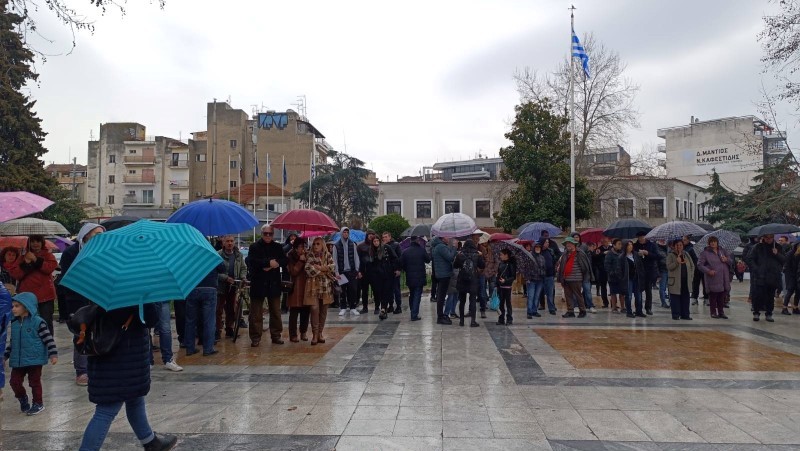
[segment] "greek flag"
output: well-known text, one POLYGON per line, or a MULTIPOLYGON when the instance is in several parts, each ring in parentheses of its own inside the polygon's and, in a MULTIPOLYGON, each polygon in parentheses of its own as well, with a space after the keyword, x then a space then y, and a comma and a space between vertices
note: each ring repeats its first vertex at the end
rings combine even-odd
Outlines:
POLYGON ((314 156, 313 158, 313 154, 312 153, 311 162, 311 178, 312 180, 315 179, 316 174, 314 156))
POLYGON ((285 160, 285 156, 283 159, 283 167, 282 171, 283 183, 284 188, 287 184, 287 178, 288 180, 286 167, 285 160))
POLYGON ((258 166, 257 151, 254 155, 254 183, 258 180, 259 174, 258 170, 258 166))
POLYGON ((267 173, 266 171, 267 181, 270 182, 271 182, 271 167, 269 158, 269 154, 267 154, 267 173))
POLYGON ((580 59, 583 70, 587 78, 590 78, 589 63, 589 57, 579 40, 573 29, 572 32, 572 57, 575 58, 576 57, 580 59))

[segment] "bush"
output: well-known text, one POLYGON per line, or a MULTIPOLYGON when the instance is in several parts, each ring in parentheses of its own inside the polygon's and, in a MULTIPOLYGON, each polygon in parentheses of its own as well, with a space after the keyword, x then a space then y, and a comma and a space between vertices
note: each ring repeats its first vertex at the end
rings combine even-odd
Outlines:
POLYGON ((395 239, 395 240, 400 241, 400 236, 403 231, 410 227, 409 222, 399 214, 394 213, 374 218, 369 224, 369 228, 374 229, 376 233, 381 234, 385 231, 390 232, 395 239))

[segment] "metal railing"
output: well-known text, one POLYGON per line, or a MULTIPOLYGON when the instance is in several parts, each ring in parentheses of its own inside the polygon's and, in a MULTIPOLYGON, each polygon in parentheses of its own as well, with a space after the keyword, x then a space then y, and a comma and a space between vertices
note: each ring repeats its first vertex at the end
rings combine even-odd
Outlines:
POLYGON ((124 175, 123 180, 124 183, 140 183, 155 184, 155 175, 124 175))
POLYGON ((145 164, 155 164, 155 156, 130 155, 125 155, 123 159, 124 163, 145 164))
POLYGON ((170 188, 189 188, 189 181, 187 180, 171 180, 169 183, 170 188))
POLYGON ((169 164, 170 169, 171 168, 188 168, 189 164, 188 160, 171 160, 169 164))

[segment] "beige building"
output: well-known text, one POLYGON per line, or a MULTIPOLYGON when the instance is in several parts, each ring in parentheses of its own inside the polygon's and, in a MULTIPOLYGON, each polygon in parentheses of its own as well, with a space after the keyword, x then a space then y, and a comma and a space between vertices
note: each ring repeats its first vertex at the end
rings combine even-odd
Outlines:
POLYGON ((156 219, 165 219, 176 209, 190 201, 190 182, 189 145, 168 137, 146 137, 144 125, 134 123, 109 123, 100 125, 100 140, 89 142, 88 157, 86 202, 111 215, 126 214, 156 219))
POLYGON ((294 111, 277 112, 273 111, 261 112, 251 117, 243 110, 234 108, 224 102, 212 102, 207 105, 208 129, 202 137, 196 133, 190 144, 193 148, 195 173, 192 178, 192 191, 196 199, 232 188, 244 183, 253 183, 254 169, 256 162, 254 156, 257 152, 258 182, 267 182, 267 173, 271 174, 269 182, 280 187, 282 183, 282 163, 285 158, 286 166, 286 193, 293 193, 310 178, 312 155, 316 164, 323 164, 331 148, 322 135, 309 121, 294 111), (267 165, 269 157, 269 172, 267 165))
POLYGON ((789 152, 784 133, 778 132, 764 121, 753 116, 743 116, 701 121, 693 116, 689 124, 680 126, 658 129, 657 136, 665 140, 658 150, 666 154, 666 164, 667 176, 706 186, 710 185, 710 177, 713 171, 717 172, 723 185, 729 189, 738 193, 744 193, 748 191, 758 170, 780 159, 789 152))
POLYGON ((72 194, 73 198, 77 199, 80 203, 84 203, 86 198, 86 192, 87 166, 75 164, 57 164, 53 163, 45 167, 45 171, 53 177, 57 179, 59 185, 72 194))
POLYGON ((396 212, 413 224, 432 224, 445 213, 456 212, 464 213, 474 218, 478 227, 493 227, 495 213, 499 211, 503 199, 514 185, 513 183, 492 180, 440 181, 429 182, 422 181, 396 182, 378 182, 378 216, 396 212))

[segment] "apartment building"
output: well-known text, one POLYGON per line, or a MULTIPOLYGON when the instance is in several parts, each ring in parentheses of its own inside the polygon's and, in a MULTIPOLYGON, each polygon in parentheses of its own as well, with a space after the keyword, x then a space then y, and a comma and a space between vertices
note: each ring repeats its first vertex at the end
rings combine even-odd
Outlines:
POLYGON ((87 166, 73 163, 63 164, 52 163, 45 167, 45 171, 53 177, 57 179, 59 185, 71 193, 73 198, 84 204, 86 197, 86 192, 87 166))

